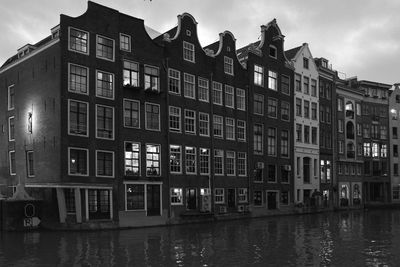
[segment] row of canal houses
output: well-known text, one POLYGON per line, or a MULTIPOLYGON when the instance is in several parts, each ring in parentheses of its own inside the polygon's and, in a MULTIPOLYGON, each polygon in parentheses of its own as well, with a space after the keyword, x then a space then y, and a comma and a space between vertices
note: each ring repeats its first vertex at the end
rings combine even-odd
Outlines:
POLYGON ((189 13, 179 14, 177 26, 161 35, 144 25, 144 21, 89 1, 87 11, 79 17, 60 16, 60 24, 51 29, 51 35, 33 45, 25 45, 0 68, 0 109, 2 130, 0 134, 0 186, 3 197, 11 197, 17 185, 22 183, 30 196, 43 201, 42 223, 72 225, 97 223, 117 225, 121 227, 158 225, 202 218, 249 216, 290 213, 300 209, 344 207, 360 207, 368 203, 387 203, 399 201, 398 140, 397 124, 400 107, 400 90, 390 91, 391 85, 374 82, 339 78, 326 58, 314 58, 307 43, 286 51, 284 47, 284 37, 275 19, 261 26, 261 39, 237 50, 234 35, 228 31, 221 33, 218 41, 204 47, 199 43, 196 20, 189 13))

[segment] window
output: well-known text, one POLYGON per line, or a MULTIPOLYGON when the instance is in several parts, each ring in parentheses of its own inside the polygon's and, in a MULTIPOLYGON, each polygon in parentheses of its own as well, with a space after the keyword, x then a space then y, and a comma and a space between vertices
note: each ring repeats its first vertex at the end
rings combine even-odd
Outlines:
POLYGON ((320 122, 324 122, 325 120, 325 107, 320 105, 320 122))
POLYGON ((140 128, 140 102, 135 100, 132 100, 124 99, 124 127, 136 128, 140 128))
POLYGON ((310 143, 310 126, 304 125, 304 143, 310 143))
POLYGON ((182 171, 182 155, 181 146, 177 145, 170 145, 170 172, 173 173, 181 173, 182 171))
POLYGON ((269 69, 268 74, 268 85, 269 89, 271 89, 277 91, 277 73, 273 71, 270 71, 269 69))
POLYGON ((123 66, 123 85, 126 86, 138 87, 139 85, 139 66, 137 63, 125 60, 124 59, 123 66))
POLYGON ((223 204, 225 202, 224 199, 224 189, 222 188, 215 188, 215 198, 214 200, 216 204, 223 204))
POLYGON ((317 107, 317 103, 313 102, 311 104, 311 116, 312 120, 317 120, 317 113, 318 115, 317 107))
POLYGON ((284 183, 289 183, 289 168, 287 168, 291 165, 282 165, 280 169, 281 169, 281 182, 284 183))
POLYGON ((379 157, 379 144, 377 143, 372 143, 372 157, 376 157, 375 158, 379 157))
POLYGON ((200 148, 199 151, 199 156, 200 170, 200 174, 202 175, 206 175, 210 174, 210 150, 206 148, 200 148))
POLYGON ((222 116, 214 115, 213 118, 213 131, 214 137, 223 138, 223 118, 222 116))
POLYGON ((261 115, 265 114, 264 113, 264 96, 259 94, 254 94, 254 114, 261 115))
POLYGON ((399 164, 398 163, 394 163, 393 166, 393 174, 396 176, 400 175, 399 174, 399 164))
POLYGON ((286 130, 282 130, 281 133, 281 141, 280 139, 281 145, 281 157, 289 157, 289 132, 286 130))
POLYGON ((131 37, 128 35, 120 33, 120 49, 124 51, 131 52, 131 37))
POLYGON ((256 162, 256 167, 254 171, 254 182, 258 183, 262 183, 263 181, 263 175, 264 163, 262 162, 256 162))
POLYGON ((192 110, 189 110, 185 109, 185 116, 184 120, 185 124, 185 133, 190 134, 196 134, 196 112, 192 110))
POLYGON ((145 208, 145 185, 143 184, 127 184, 125 185, 126 189, 126 210, 144 210, 145 208))
POLYGON ((247 203, 248 201, 248 189, 246 188, 239 188, 238 191, 238 202, 241 203, 247 203))
POLYGON ((225 86, 225 106, 227 107, 234 108, 234 88, 232 86, 226 85, 225 86))
MULTIPOLYGON (((73 64, 69 64, 69 70, 68 91, 76 93, 84 94, 88 94, 88 77, 89 71, 87 67, 85 67, 73 64)), ((10 95, 10 90, 9 92, 9 97, 10 95)), ((12 97, 14 94, 13 92, 12 97)), ((14 103, 13 106, 14 108, 14 103)), ((9 108, 10 110, 10 105, 9 108)))
POLYGON ((315 79, 311 79, 311 96, 316 97, 317 95, 317 81, 315 79))
POLYGON ((72 135, 88 136, 88 116, 89 112, 88 103, 69 99, 68 102, 69 102, 68 109, 69 118, 68 133, 72 135))
POLYGON ((371 125, 371 137, 374 139, 378 139, 378 125, 371 125))
POLYGON ((363 144, 362 143, 358 143, 357 148, 357 154, 358 156, 362 156, 363 154, 363 144))
POLYGON ((343 111, 344 100, 340 98, 338 98, 337 101, 338 108, 337 106, 338 111, 343 111))
POLYGON ((146 172, 147 176, 160 176, 161 172, 161 149, 160 145, 148 144, 146 144, 146 172))
POLYGON ((128 176, 136 176, 140 175, 140 143, 130 142, 125 142, 125 157, 124 155, 125 161, 125 175, 128 176))
POLYGON ((169 106, 169 130, 173 132, 181 132, 181 108, 172 106, 169 106))
POLYGON ((302 125, 300 124, 296 124, 296 141, 298 142, 302 142, 302 125))
POLYGON ((264 80, 263 67, 258 65, 254 65, 254 84, 259 86, 263 86, 264 84, 264 80))
POLYGON ((224 71, 225 73, 230 75, 234 75, 233 60, 232 58, 224 56, 224 71))
POLYGON ((290 104, 288 102, 284 101, 282 101, 281 104, 281 119, 285 121, 289 121, 290 119, 290 104))
MULTIPOLYGON (((357 116, 361 116, 361 104, 360 103, 356 103, 356 114, 357 116)), ((382 110, 385 112, 386 112, 386 109, 382 110)))
POLYGON ((309 78, 304 76, 303 79, 304 84, 303 85, 303 90, 304 94, 307 94, 308 96, 309 92, 309 78))
POLYGON ((97 36, 96 55, 99 58, 114 61, 114 40, 98 35, 97 36))
POLYGON ((269 163, 268 168, 267 181, 270 182, 271 182, 275 183, 276 181, 276 165, 270 164, 269 163))
POLYGON ((255 124, 253 129, 254 131, 254 139, 253 137, 254 142, 253 147, 255 155, 256 154, 263 154, 263 125, 261 124, 255 124))
POLYGON ((392 135, 393 139, 398 139, 398 132, 397 127, 393 127, 392 130, 392 135))
POLYGON ((381 125, 380 128, 380 138, 383 139, 387 139, 387 127, 383 125, 381 125))
POLYGON ((238 141, 246 141, 246 121, 241 120, 237 120, 237 137, 238 141))
POLYGON ((272 127, 268 128, 268 155, 271 156, 276 156, 276 128, 270 128, 272 127))
POLYGON ((319 94, 320 98, 324 98, 325 97, 324 84, 325 83, 320 82, 319 85, 319 94))
POLYGON ((213 82, 213 103, 218 105, 222 105, 222 84, 217 82, 213 82))
POLYGON ((269 48, 269 56, 275 58, 277 58, 277 48, 274 46, 270 45, 269 48))
POLYGON ((301 88, 301 75, 297 74, 295 74, 295 89, 297 92, 301 92, 302 91, 301 88))
POLYGON ((310 116, 309 117, 310 113, 309 115, 310 109, 310 102, 306 100, 304 100, 304 116, 305 118, 309 118, 310 116))
POLYGON ((190 74, 184 73, 184 96, 188 98, 195 99, 195 76, 190 74))
POLYGON ((89 36, 88 32, 80 30, 73 28, 69 28, 69 50, 85 54, 89 54, 89 49, 88 51, 89 43, 89 36))
POLYGON ((226 139, 229 140, 235 140, 235 120, 232 118, 225 118, 226 139))
POLYGON ((209 114, 199 112, 199 135, 202 136, 209 136, 209 114))
POLYGON ((363 127, 363 137, 366 138, 370 138, 370 128, 369 126, 371 125, 367 124, 364 124, 363 127))
POLYGON ((257 190, 253 192, 253 196, 254 206, 262 206, 263 204, 262 191, 257 190))
POLYGON ((182 188, 172 188, 170 189, 171 201, 171 205, 183 205, 183 192, 182 188))
POLYGON ((385 144, 381 144, 380 147, 380 156, 383 158, 387 158, 387 145, 385 144))
POLYGON ((288 205, 289 203, 289 192, 287 191, 282 191, 281 194, 281 204, 284 205, 288 205))
POLYGON ((325 95, 326 99, 330 100, 331 98, 331 86, 330 84, 326 84, 325 93, 325 95))
POLYGON ((96 105, 96 138, 107 139, 114 139, 114 109, 111 107, 100 105, 96 105))
POLYGON ((199 101, 209 102, 209 83, 207 79, 201 78, 199 76, 198 81, 198 97, 199 101))
POLYGON ((75 148, 68 148, 69 163, 68 174, 71 175, 87 176, 88 174, 88 166, 89 158, 88 151, 87 149, 75 148))
POLYGON ((147 66, 145 64, 144 69, 145 86, 145 90, 159 91, 159 70, 157 67, 147 66))
POLYGON ((114 76, 113 74, 97 70, 96 72, 97 77, 96 84, 96 96, 105 98, 114 99, 114 76))
POLYGON ((185 162, 186 174, 196 174, 197 170, 196 153, 196 148, 194 147, 190 147, 186 146, 185 149, 185 162))
POLYGON ((317 144, 317 140, 318 132, 317 127, 312 127, 311 130, 311 138, 312 144, 318 145, 317 144))
POLYGON ((217 175, 223 175, 224 173, 224 165, 223 161, 224 155, 224 151, 219 149, 214 149, 214 174, 217 175))
POLYGON ((114 177, 114 152, 108 151, 103 151, 97 150, 96 153, 96 176, 103 177, 114 177))
POLYGON ((238 152, 237 155, 237 168, 238 176, 246 176, 247 174, 247 156, 246 152, 238 152))
POLYGON ((27 160, 26 158, 27 168, 27 176, 30 177, 34 177, 34 156, 33 151, 27 151, 26 154, 27 160))
POLYGON ((242 89, 237 88, 236 91, 236 99, 237 109, 240 110, 245 111, 246 109, 246 104, 245 91, 242 89))
POLYGON ((311 171, 311 159, 308 157, 304 157, 303 160, 303 177, 304 183, 310 183, 311 171))
POLYGON ((183 59, 190 62, 195 62, 195 48, 193 44, 189 43, 184 41, 183 44, 183 59))
POLYGON ((146 103, 145 104, 145 111, 146 111, 145 115, 146 126, 146 130, 154 130, 159 131, 160 129, 160 109, 158 104, 146 103))
POLYGON ((285 75, 281 75, 281 92, 284 94, 290 95, 290 77, 285 75))
POLYGON ((296 116, 300 116, 301 118, 302 114, 302 100, 300 98, 296 98, 296 116))
POLYGON ((331 123, 331 116, 330 107, 328 106, 326 106, 326 110, 325 111, 326 117, 325 122, 329 124, 331 123))
POLYGON ((268 98, 268 116, 273 118, 277 118, 277 99, 273 98, 268 98))
POLYGON ((7 99, 8 106, 8 110, 13 110, 15 106, 15 92, 14 85, 10 85, 8 88, 8 101, 7 99))
POLYGON ((338 131, 339 133, 343 133, 344 131, 344 121, 341 119, 339 119, 338 122, 338 131))
POLYGON ((9 171, 10 175, 16 175, 16 166, 15 151, 9 151, 9 171))
POLYGON ((172 68, 168 69, 168 74, 169 80, 168 84, 169 88, 169 92, 174 94, 178 94, 182 93, 180 91, 180 72, 174 69, 170 69, 172 68))
POLYGON ((365 143, 363 144, 364 150, 364 156, 366 157, 370 157, 371 155, 371 144, 369 143, 365 143))
POLYGON ((233 151, 226 151, 226 175, 230 176, 234 176, 235 174, 236 167, 236 163, 235 152, 233 151))
POLYGON ((69 188, 64 188, 63 191, 64 191, 65 201, 65 207, 67 214, 74 214, 76 213, 75 198, 75 190, 77 189, 69 188))
POLYGON ((344 146, 343 141, 338 141, 338 145, 339 149, 338 149, 340 154, 343 154, 344 152, 344 146))
POLYGON ((308 58, 303 57, 303 66, 305 69, 309 69, 309 62, 308 58))

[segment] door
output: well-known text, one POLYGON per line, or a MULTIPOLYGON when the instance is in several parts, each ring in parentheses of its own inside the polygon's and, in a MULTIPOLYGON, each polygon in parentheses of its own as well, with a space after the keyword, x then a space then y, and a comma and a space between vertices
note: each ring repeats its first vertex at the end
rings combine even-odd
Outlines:
POLYGON ((273 210, 273 209, 277 209, 277 192, 267 192, 267 205, 268 209, 273 210))
POLYGON ((148 184, 147 187, 147 216, 159 216, 161 215, 160 208, 160 185, 154 185, 148 184))
POLYGON ((235 208, 236 200, 236 195, 235 197, 236 192, 235 189, 228 189, 227 192, 227 201, 228 207, 229 209, 233 209, 235 208))
POLYGON ((188 188, 187 191, 187 209, 190 210, 196 210, 197 208, 197 192, 196 188, 188 188))
POLYGON ((90 220, 95 219, 110 219, 110 190, 106 189, 105 190, 101 189, 89 189, 88 192, 88 198, 89 218, 90 220))

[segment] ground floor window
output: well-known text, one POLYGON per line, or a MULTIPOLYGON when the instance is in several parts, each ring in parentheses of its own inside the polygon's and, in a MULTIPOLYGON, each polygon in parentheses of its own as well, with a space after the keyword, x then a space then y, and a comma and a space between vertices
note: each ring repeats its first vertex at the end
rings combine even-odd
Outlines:
POLYGON ((76 212, 75 201, 75 190, 72 188, 65 188, 64 191, 65 200, 66 208, 66 212, 69 213, 74 213, 76 212))
POLYGON ((161 216, 161 184, 155 183, 125 183, 125 196, 126 202, 125 211, 145 211, 147 216, 161 216))
POLYGON ((171 197, 171 205, 183 205, 183 189, 181 188, 171 188, 171 193, 170 191, 171 197))
POLYGON ((394 186, 392 192, 393 200, 400 200, 400 186, 394 186))
POLYGON ((89 219, 110 219, 110 204, 111 202, 110 195, 111 190, 105 189, 89 189, 88 192, 88 205, 89 219))
POLYGON ((281 194, 281 204, 284 205, 288 205, 289 203, 289 192, 287 191, 282 191, 281 194))
POLYGON ((255 190, 253 194, 254 204, 256 206, 262 206, 263 202, 262 201, 262 191, 258 190, 256 190, 256 192, 255 190))
POLYGON ((247 203, 248 201, 248 192, 247 188, 239 188, 238 191, 238 202, 241 203, 247 203))
POLYGON ((222 188, 216 188, 215 191, 215 202, 216 204, 220 204, 224 203, 224 189, 222 188))
POLYGON ((126 210, 144 210, 145 208, 145 195, 144 184, 126 184, 126 210))

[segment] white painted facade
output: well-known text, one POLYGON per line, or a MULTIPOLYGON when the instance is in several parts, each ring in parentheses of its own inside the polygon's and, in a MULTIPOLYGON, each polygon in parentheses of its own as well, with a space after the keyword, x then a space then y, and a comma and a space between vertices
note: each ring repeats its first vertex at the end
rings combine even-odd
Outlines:
POLYGON ((294 57, 291 59, 295 68, 295 88, 294 107, 295 111, 294 126, 294 185, 295 203, 301 203, 304 205, 309 205, 313 193, 320 190, 319 141, 319 73, 307 43, 304 43, 299 49, 294 57))

